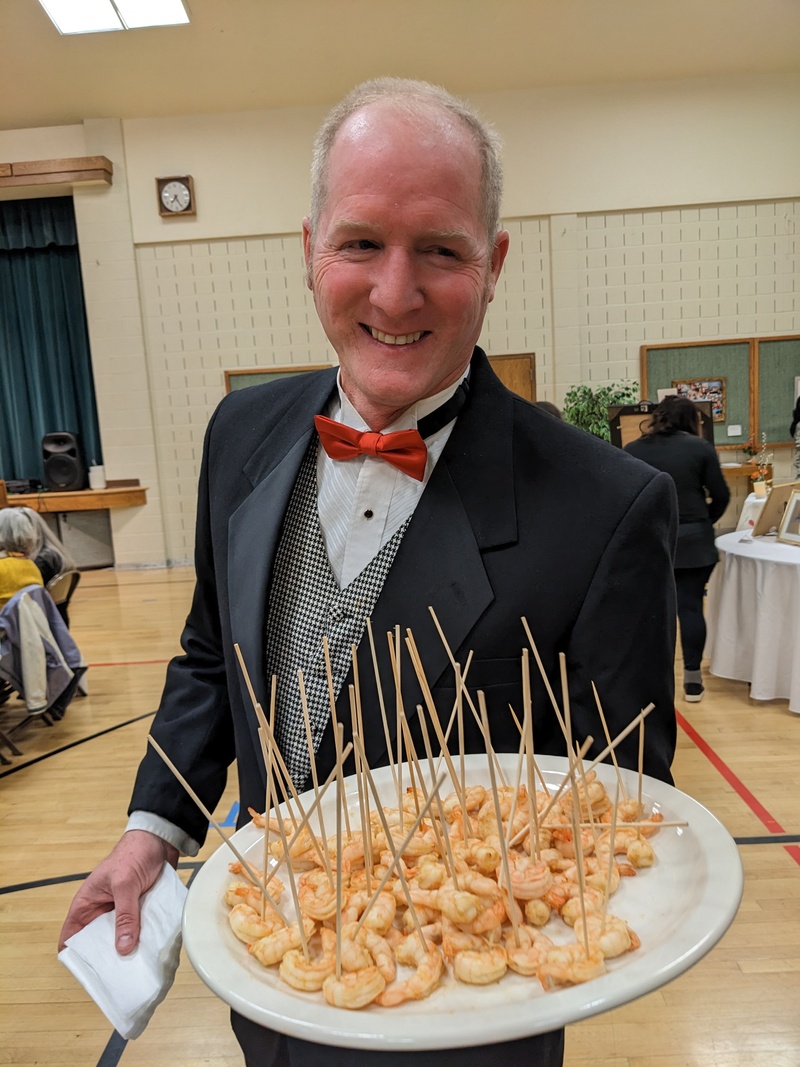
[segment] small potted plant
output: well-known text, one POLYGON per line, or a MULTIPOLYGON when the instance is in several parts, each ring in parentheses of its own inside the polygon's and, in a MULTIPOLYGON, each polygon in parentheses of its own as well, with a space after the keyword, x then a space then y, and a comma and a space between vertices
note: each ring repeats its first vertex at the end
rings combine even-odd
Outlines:
POLYGON ((766 433, 761 434, 761 447, 756 451, 750 441, 745 449, 750 457, 753 469, 750 475, 754 493, 760 497, 765 497, 772 486, 773 469, 772 454, 767 452, 766 433))
POLYGON ((585 384, 574 385, 565 395, 563 405, 564 420, 608 442, 610 438, 608 415, 608 407, 636 403, 640 400, 640 386, 637 382, 627 381, 625 382, 608 382, 596 387, 585 384))

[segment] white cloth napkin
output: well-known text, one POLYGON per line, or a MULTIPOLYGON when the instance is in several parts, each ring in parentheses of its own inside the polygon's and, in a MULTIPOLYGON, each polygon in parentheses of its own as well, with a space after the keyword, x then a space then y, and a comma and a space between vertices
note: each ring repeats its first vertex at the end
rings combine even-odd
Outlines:
POLYGON ((124 1039, 134 1039, 142 1033, 156 1008, 171 988, 179 961, 181 945, 181 920, 187 890, 172 867, 166 863, 157 881, 142 899, 140 944, 129 956, 120 956, 115 949, 115 911, 105 913, 70 938, 58 958, 75 976, 124 1039))

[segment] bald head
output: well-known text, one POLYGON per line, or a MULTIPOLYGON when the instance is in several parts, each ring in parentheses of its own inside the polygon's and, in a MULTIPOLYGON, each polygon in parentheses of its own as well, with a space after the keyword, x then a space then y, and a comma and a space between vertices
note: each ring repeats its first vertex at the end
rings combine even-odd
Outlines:
POLYGON ((500 160, 500 138, 469 105, 441 88, 422 81, 385 77, 363 83, 352 90, 328 115, 319 130, 314 145, 312 164, 312 196, 309 220, 312 234, 316 231, 329 191, 329 155, 338 135, 344 126, 352 133, 357 122, 357 114, 367 109, 405 115, 420 126, 441 137, 444 143, 465 131, 474 143, 479 159, 480 173, 480 210, 488 241, 492 242, 499 229, 502 188, 502 170, 500 160))

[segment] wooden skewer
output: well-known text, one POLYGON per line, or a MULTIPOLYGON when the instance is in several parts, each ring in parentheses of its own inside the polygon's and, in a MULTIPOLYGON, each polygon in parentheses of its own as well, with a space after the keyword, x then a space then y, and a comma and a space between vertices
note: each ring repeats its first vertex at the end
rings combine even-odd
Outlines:
MULTIPOLYGON (((446 728, 444 732, 445 741, 449 744, 450 736, 458 714, 459 702, 461 702, 462 712, 462 730, 463 728, 463 692, 466 691, 466 680, 473 656, 473 651, 471 650, 468 655, 466 663, 463 672, 460 677, 456 673, 456 698, 453 704, 446 728)), ((439 755, 436 768, 440 768, 443 757, 439 755)), ((454 670, 460 670, 460 664, 456 663, 454 670)))
POLYGON ((538 806, 536 795, 532 707, 528 650, 524 649, 522 654, 523 684, 523 718, 522 731, 526 756, 527 785, 529 797, 529 817, 530 853, 535 862, 539 861, 540 852, 538 806))
POLYGON ((402 801, 403 791, 403 766, 401 717, 403 708, 399 660, 400 656, 400 628, 396 625, 394 633, 387 632, 389 651, 395 686, 395 712, 396 718, 395 725, 396 733, 395 740, 397 748, 396 755, 397 777, 397 807, 399 811, 403 811, 402 801))
POLYGON ((152 736, 148 735, 148 741, 177 779, 203 814, 235 856, 255 886, 259 888, 271 906, 286 924, 286 919, 276 902, 265 889, 261 879, 230 839, 225 834, 210 812, 197 795, 188 782, 152 736))
POLYGON ((487 751, 491 788, 497 823, 502 865, 505 884, 505 889, 509 903, 508 911, 511 921, 516 945, 520 944, 515 901, 512 892, 508 855, 508 848, 503 830, 502 816, 497 786, 487 709, 483 691, 478 690, 478 697, 487 751))
MULTIPOLYGON (((308 945, 302 918, 294 872, 288 850, 286 834, 282 819, 278 817, 279 834, 284 850, 284 854, 286 861, 287 875, 297 918, 298 928, 304 955, 307 962, 310 958, 308 945)), ((263 731, 259 729, 259 736, 266 765, 272 765, 272 755, 270 750, 272 742, 263 731)), ((274 801, 276 810, 279 810, 277 795, 277 791, 274 787, 274 781, 270 776, 270 784, 273 790, 270 800, 270 807, 274 801)))
MULTIPOLYGON (((313 789, 315 800, 319 794, 319 787, 314 745, 310 716, 304 682, 303 670, 298 669, 297 676, 309 758, 313 789)), ((333 888, 333 874, 328 849, 324 847, 323 852, 326 862, 325 867, 328 875, 329 883, 333 888)), ((327 835, 324 820, 323 810, 320 806, 318 817, 322 840, 327 842, 327 835)))
MULTIPOLYGON (((308 825, 310 820, 326 793, 338 773, 338 768, 334 766, 319 792, 319 796, 314 800, 298 825, 288 843, 288 847, 290 851, 299 838, 301 833, 308 825)), ((352 742, 349 742, 345 749, 343 754, 345 759, 349 756, 353 748, 352 742)), ((314 838, 314 836, 309 829, 309 835, 314 838)), ((267 880, 274 874, 273 870, 267 880)))
MULTIPOLYGON (((265 757, 266 786, 265 793, 265 816, 262 869, 263 883, 265 891, 268 883, 269 839, 269 814, 272 802, 271 798, 272 792, 272 760, 265 757)), ((274 722, 276 703, 277 677, 273 674, 271 685, 270 710, 270 725, 274 728, 274 722)), ((261 917, 263 922, 266 912, 266 898, 262 895, 261 917)))
MULTIPOLYGON (((371 837, 370 826, 365 805, 366 792, 363 780, 363 773, 361 761, 357 752, 355 758, 355 773, 361 826, 362 841, 364 846, 366 886, 368 893, 371 889, 370 880, 370 873, 372 868, 371 851, 371 837)), ((353 737, 359 735, 355 685, 349 685, 349 696, 351 712, 351 728, 353 737)))
MULTIPOLYGON (((640 814, 643 809, 642 799, 643 789, 643 768, 644 750, 645 728, 644 720, 640 721, 639 736, 638 763, 638 794, 637 799, 638 805, 637 810, 640 814)), ((641 828, 638 835, 641 839, 641 828)))
POLYGON ((612 811, 612 816, 609 855, 609 864, 607 873, 607 877, 605 898, 603 902, 601 933, 605 928, 605 924, 609 899, 611 892, 611 886, 612 874, 614 863, 614 851, 618 809, 620 788, 618 783, 615 795, 614 805, 612 811))
MULTIPOLYGON (((433 608, 430 605, 428 609, 431 615, 440 638, 450 661, 452 667, 455 669, 456 661, 452 651, 433 608)), ((461 690, 466 697, 468 705, 479 728, 482 729, 482 725, 480 715, 471 696, 462 679, 461 682, 461 690)), ((495 757, 495 765, 502 784, 505 788, 507 784, 500 764, 495 757)))
MULTIPOLYGON (((367 892, 371 892, 372 874, 374 863, 372 844, 371 819, 369 792, 366 786, 363 769, 363 762, 359 760, 362 768, 361 787, 363 789, 364 821, 362 825, 362 839, 364 843, 365 855, 365 880, 367 892)), ((364 733, 356 645, 351 645, 354 679, 356 722, 356 731, 363 740, 364 733)))
POLYGON ((465 795, 460 791, 460 782, 442 730, 438 714, 419 656, 412 634, 409 629, 406 642, 413 665, 420 685, 427 710, 432 724, 453 785, 454 790, 458 796, 462 809, 462 813, 466 811, 465 795))
POLYGON ((599 763, 627 737, 647 716, 654 709, 655 705, 650 703, 630 722, 586 768, 586 773, 589 773, 599 763))
MULTIPOLYGON (((328 641, 324 635, 322 640, 325 663, 332 726, 336 752, 337 763, 342 764, 341 753, 343 742, 342 734, 339 730, 337 716, 333 677, 328 641)), ((352 838, 348 809, 345 803, 344 812, 345 825, 348 839, 352 838)))
MULTIPOLYGON (((685 827, 690 825, 688 821, 682 820, 669 821, 667 820, 655 823, 645 820, 643 821, 622 821, 619 825, 620 830, 632 829, 650 827, 659 830, 663 828, 685 827)), ((547 823, 547 829, 572 829, 572 823, 547 823)), ((598 823, 580 822, 582 828, 589 828, 593 825, 597 828, 599 824, 602 833, 604 833, 606 828, 609 824, 604 823, 596 824, 598 823)))
MULTIPOLYGON (((593 680, 591 684, 597 708, 607 743, 610 747, 611 743, 611 738, 606 718, 602 707, 597 689, 593 680)), ((617 777, 619 787, 623 799, 627 798, 618 762, 616 756, 615 750, 612 746, 610 752, 617 777)))
MULTIPOLYGON (((432 824, 443 859, 446 857, 450 875, 453 881, 454 888, 458 891, 460 889, 455 862, 440 796, 437 789, 436 798, 440 824, 433 818, 432 824), (441 833, 438 829, 441 825, 441 833)), ((430 739, 422 707, 418 705, 417 710, 427 760, 432 781, 436 781, 436 772, 430 739)))
MULTIPOLYGON (((375 678, 387 752, 393 781, 396 791, 398 790, 397 777, 393 756, 393 749, 389 730, 386 710, 373 632, 370 618, 366 622, 375 678)), ((353 659, 355 664, 355 655, 353 659)))
MULTIPOLYGON (((525 617, 522 617, 522 623, 526 633, 532 651, 536 660, 543 683, 550 698, 553 709, 563 734, 566 741, 568 741, 568 734, 567 727, 556 699, 535 642, 525 617)), ((568 746, 568 750, 571 750, 571 746, 568 746)))
POLYGON ((584 856, 580 829, 577 824, 577 813, 580 804, 576 781, 573 774, 571 783, 573 798, 573 838, 578 872, 579 892, 583 932, 583 938, 587 961, 590 953, 586 918, 585 883, 584 856))
POLYGON ((342 909, 342 816, 341 812, 343 800, 343 778, 341 772, 341 763, 337 759, 336 794, 336 895, 336 979, 341 979, 342 968, 341 957, 342 909))
MULTIPOLYGON (((393 859, 358 922, 356 933, 360 928, 369 910, 375 902, 396 869, 414 925, 424 951, 427 951, 427 944, 410 893, 406 878, 402 868, 402 855, 416 832, 420 823, 427 813, 432 803, 436 792, 440 787, 445 775, 440 775, 422 806, 420 815, 411 827, 401 845, 396 849, 383 809, 381 798, 377 790, 370 768, 364 758, 367 781, 374 798, 377 812, 381 822, 389 849, 392 853, 393 859)), ((356 748, 362 748, 360 739, 355 739, 356 748)))
POLYGON ((546 806, 539 816, 541 824, 545 821, 549 813, 557 802, 565 789, 570 783, 574 774, 577 760, 583 758, 594 739, 590 736, 584 742, 582 746, 578 749, 576 754, 570 754, 568 758, 568 765, 567 770, 560 784, 556 790, 551 796, 550 802, 546 806))
POLYGON ((566 729, 566 739, 568 752, 574 750, 572 735, 571 712, 566 667, 566 658, 563 653, 559 653, 559 664, 562 692, 562 704, 564 711, 564 721, 566 729))

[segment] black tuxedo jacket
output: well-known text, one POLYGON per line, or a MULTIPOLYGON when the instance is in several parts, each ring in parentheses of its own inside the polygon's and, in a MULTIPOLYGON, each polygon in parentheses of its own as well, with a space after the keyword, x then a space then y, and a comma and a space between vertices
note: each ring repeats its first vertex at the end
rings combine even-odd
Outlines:
MULTIPOLYGON (((453 670, 428 608, 433 607, 456 660, 463 665, 473 652, 466 685, 485 694, 495 748, 516 751, 520 739, 508 707, 522 715, 521 651, 528 644, 520 618, 526 618, 559 699, 559 652, 566 655, 573 735, 579 741, 592 734, 595 753, 606 744, 590 686, 596 684, 613 737, 651 700, 657 706, 647 720, 644 772, 669 782, 676 733, 673 694, 675 607, 672 565, 676 526, 675 492, 671 479, 605 443, 558 420, 506 390, 478 348, 472 361, 470 394, 412 518, 371 619, 387 706, 395 708, 386 633, 398 626, 414 636, 441 717, 449 715, 455 698, 453 670)), ((302 458, 314 433, 313 416, 323 411, 335 388, 336 368, 231 393, 219 406, 208 427, 200 479, 196 539, 196 589, 182 639, 184 653, 169 665, 163 698, 151 731, 211 810, 221 796, 230 762, 237 760, 243 823, 249 806, 263 810, 265 782, 255 714, 233 648, 239 644, 259 702, 269 707, 269 680, 265 678, 264 645, 268 592, 284 515, 302 458)), ((208 824, 155 752, 148 751, 139 770, 130 809, 157 812, 203 842, 208 824)), ((358 655, 367 752, 372 766, 386 762, 386 748, 368 639, 365 634, 358 655)), ((534 739, 537 752, 564 754, 566 745, 535 666, 533 670, 534 739)), ((422 697, 408 658, 402 669, 404 707, 411 718, 422 697)), ((333 765, 334 747, 330 727, 317 757, 320 779, 333 765)), ((617 751, 622 765, 637 766, 638 738, 635 730, 617 751)), ((348 678, 339 695, 339 719, 349 732, 348 678)), ((467 712, 467 748, 483 750, 480 733, 467 712)))

